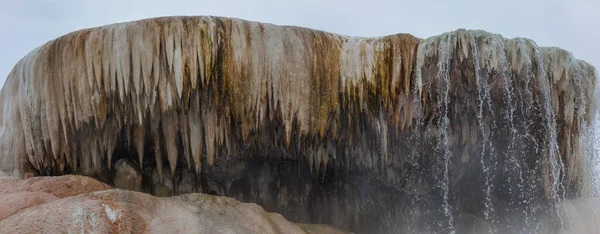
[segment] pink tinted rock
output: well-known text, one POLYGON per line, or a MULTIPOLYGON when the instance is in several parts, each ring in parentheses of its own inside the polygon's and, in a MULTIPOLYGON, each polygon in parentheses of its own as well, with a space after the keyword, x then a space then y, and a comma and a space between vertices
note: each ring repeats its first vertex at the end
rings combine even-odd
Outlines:
POLYGON ((23 209, 41 204, 46 202, 51 201, 58 199, 57 197, 51 194, 46 193, 42 192, 18 192, 5 194, 0 195, 0 207, 3 209, 0 209, 0 220, 1 220, 18 212, 23 209))
POLYGON ((34 177, 24 180, 18 180, 10 179, 0 180, 0 194, 23 192, 43 192, 54 195, 59 198, 63 198, 77 195, 91 192, 110 189, 111 187, 90 177, 81 176, 67 175, 68 176, 46 177, 34 177))
POLYGON ((0 180, 0 233, 344 233, 338 229, 323 225, 314 225, 296 224, 288 221, 281 215, 264 211, 261 207, 255 204, 243 203, 231 198, 200 194, 187 194, 182 196, 161 198, 138 192, 114 189, 107 190, 109 186, 90 178, 78 176, 64 176, 62 177, 40 177, 23 180, 0 180))

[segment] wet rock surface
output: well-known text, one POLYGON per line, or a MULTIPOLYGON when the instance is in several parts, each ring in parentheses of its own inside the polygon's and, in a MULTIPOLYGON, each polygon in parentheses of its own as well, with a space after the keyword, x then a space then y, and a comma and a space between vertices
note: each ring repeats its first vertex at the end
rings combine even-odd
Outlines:
POLYGON ((40 177, 24 180, 0 178, 0 233, 171 233, 345 233, 338 229, 325 225, 297 224, 289 222, 279 214, 265 212, 261 207, 255 204, 242 203, 230 198, 201 194, 189 194, 165 198, 159 198, 147 194, 130 191, 114 189, 89 177, 75 176, 63 176, 59 177, 40 177))

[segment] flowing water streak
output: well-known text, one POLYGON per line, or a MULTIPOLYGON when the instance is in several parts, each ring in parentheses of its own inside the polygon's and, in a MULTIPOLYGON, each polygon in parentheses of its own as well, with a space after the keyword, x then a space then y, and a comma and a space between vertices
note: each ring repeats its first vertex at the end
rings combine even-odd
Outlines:
MULTIPOLYGON (((530 40, 522 38, 515 38, 518 42, 518 49, 523 53, 522 57, 525 61, 523 65, 524 89, 525 95, 522 99, 521 112, 526 116, 530 116, 533 109, 533 95, 530 90, 529 83, 533 76, 532 71, 532 64, 531 57, 529 53, 529 45, 533 44, 530 40)), ((519 169, 519 177, 521 181, 520 191, 521 199, 526 206, 524 210, 525 220, 525 228, 531 229, 532 221, 531 219, 535 217, 536 210, 534 206, 535 196, 526 194, 523 190, 523 185, 525 182, 522 175, 523 171, 519 169)), ((527 121, 525 128, 526 130, 521 137, 530 140, 534 143, 535 153, 539 152, 539 146, 535 137, 531 135, 529 130, 534 121, 527 121)))
POLYGON ((443 99, 438 99, 438 107, 443 108, 443 115, 441 123, 442 137, 441 143, 442 143, 441 149, 444 155, 444 171, 442 184, 443 190, 443 207, 445 215, 448 217, 449 233, 455 234, 454 222, 451 208, 449 202, 449 163, 452 156, 448 146, 449 144, 449 136, 448 132, 449 128, 449 116, 448 118, 449 107, 450 73, 449 68, 451 60, 451 50, 453 47, 452 33, 447 33, 439 44, 438 59, 438 86, 443 89, 443 99))
MULTIPOLYGON (((420 113, 422 113, 423 109, 422 102, 423 98, 423 81, 422 70, 425 64, 425 53, 427 44, 419 44, 416 55, 415 84, 415 88, 412 92, 413 96, 412 100, 415 116, 413 117, 414 125, 410 138, 411 142, 415 143, 416 147, 422 147, 423 137, 424 133, 421 127, 424 125, 424 120, 420 113)), ((424 179, 424 170, 420 165, 419 160, 423 155, 417 150, 411 151, 411 155, 410 164, 415 174, 412 179, 414 184, 422 184, 424 179)), ((411 202, 414 206, 418 202, 428 199, 428 198, 421 195, 418 191, 418 186, 414 186, 413 191, 414 195, 411 202)), ((430 212, 429 208, 422 211, 417 209, 417 211, 411 209, 411 215, 415 215, 417 217, 426 215, 430 212)), ((410 233, 418 233, 419 231, 416 225, 409 225, 407 232, 410 233)), ((431 91, 431 81, 428 81, 426 89, 431 91)))
MULTIPOLYGON (((525 182, 523 178, 521 165, 517 157, 517 153, 514 149, 517 137, 518 137, 518 131, 515 126, 514 119, 515 106, 512 97, 513 93, 511 81, 512 74, 509 70, 508 60, 506 56, 506 51, 507 47, 503 38, 499 36, 493 41, 498 44, 494 48, 498 48, 499 58, 499 71, 504 80, 504 92, 506 105, 504 117, 509 122, 509 142, 506 153, 506 158, 508 158, 510 164, 517 170, 518 180, 517 186, 520 190, 516 193, 519 197, 518 203, 523 202, 523 188, 525 182)), ((510 172, 508 177, 508 184, 513 184, 511 174, 510 172)), ((512 187, 509 185, 509 194, 513 194, 512 187)), ((508 204, 512 204, 515 201, 511 200, 508 204)))
POLYGON ((544 100, 545 117, 547 132, 549 135, 549 144, 548 153, 552 171, 552 194, 554 198, 556 213, 559 219, 562 232, 564 232, 563 218, 561 212, 562 201, 564 201, 564 194, 561 196, 559 191, 561 187, 559 180, 561 176, 561 172, 564 172, 564 166, 560 157, 560 153, 557 141, 556 125, 555 116, 551 103, 552 97, 550 84, 544 66, 541 54, 537 46, 536 46, 534 51, 538 69, 538 79, 544 100), (557 160, 558 157, 561 161, 557 160))
MULTIPOLYGON (((590 167, 585 171, 584 190, 586 196, 591 197, 600 197, 600 110, 592 107, 593 111, 590 113, 590 121, 585 128, 582 139, 581 137, 583 147, 584 163, 590 167)), ((591 103, 597 103, 594 105, 600 105, 600 87, 596 84, 592 98, 591 103)), ((599 77, 598 73, 596 72, 595 76, 599 77)))
MULTIPOLYGON (((487 100, 487 107, 491 109, 491 104, 489 96, 489 90, 488 85, 485 85, 481 79, 481 70, 479 62, 479 56, 477 40, 473 32, 470 32, 471 45, 473 53, 474 67, 479 103, 479 108, 477 116, 479 124, 480 133, 483 139, 482 142, 482 147, 480 161, 482 169, 485 174, 485 207, 484 216, 487 221, 491 221, 493 224, 493 214, 494 210, 491 198, 492 185, 491 184, 491 174, 489 166, 485 163, 486 147, 487 145, 491 153, 492 147, 489 137, 486 133, 484 125, 483 110, 487 100)), ((490 225, 489 233, 493 233, 497 232, 493 226, 494 225, 490 225)))

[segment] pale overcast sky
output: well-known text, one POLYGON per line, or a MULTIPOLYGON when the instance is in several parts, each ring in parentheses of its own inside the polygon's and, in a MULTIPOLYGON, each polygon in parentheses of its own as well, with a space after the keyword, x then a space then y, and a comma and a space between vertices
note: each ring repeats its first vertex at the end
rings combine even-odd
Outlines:
POLYGON ((427 0, 398 1, 352 0, 282 0, 278 1, 262 0, 257 1, 211 0, 131 0, 2 0, 0 4, 0 83, 4 85, 4 80, 17 61, 34 48, 52 39, 75 30, 113 23, 160 16, 179 15, 206 15, 225 16, 284 25, 294 25, 314 28, 351 36, 381 36, 395 33, 406 32, 422 38, 461 28, 479 29, 502 34, 506 37, 525 37, 533 39, 541 46, 557 46, 569 50, 577 57, 600 67, 600 0, 496 0, 492 1, 476 0, 439 1, 427 0))

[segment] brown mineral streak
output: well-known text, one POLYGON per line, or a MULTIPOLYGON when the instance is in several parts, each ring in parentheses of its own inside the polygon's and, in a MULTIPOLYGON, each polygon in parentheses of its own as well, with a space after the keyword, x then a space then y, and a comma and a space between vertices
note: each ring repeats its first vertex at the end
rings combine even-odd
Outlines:
MULTIPOLYGON (((150 19, 76 31, 51 41, 31 52, 17 64, 9 76, 1 94, 0 110, 2 163, 0 169, 18 174, 27 171, 28 165, 38 170, 58 166, 62 171, 67 164, 74 171, 87 173, 104 167, 103 162, 110 167, 121 129, 125 129, 128 144, 135 146, 141 166, 145 142, 154 143, 157 165, 167 158, 173 172, 179 164, 185 163, 199 171, 204 160, 211 167, 219 157, 235 157, 237 148, 262 143, 268 137, 274 147, 308 147, 316 152, 302 152, 311 165, 326 166, 334 146, 318 143, 325 141, 350 146, 359 141, 361 115, 376 123, 383 137, 380 141, 384 161, 388 164, 387 149, 390 141, 407 132, 420 114, 426 122, 435 120, 437 92, 432 74, 436 74, 440 36, 423 41, 408 34, 398 34, 377 38, 348 37, 321 31, 291 26, 279 26, 230 18, 208 17, 170 17, 150 19), (281 120, 281 129, 270 129, 265 123, 281 120), (145 139, 146 128, 154 135, 150 139, 145 139), (315 153, 325 147, 326 153, 315 153)), ((568 131, 580 133, 579 126, 590 121, 589 117, 575 119, 572 113, 577 108, 590 109, 590 103, 568 103, 580 90, 569 89, 574 69, 559 69, 567 64, 567 54, 553 54, 556 50, 543 51, 546 66, 554 89, 560 90, 554 102, 556 112, 564 106, 558 126, 568 131)), ((454 113, 452 133, 461 134, 462 144, 475 143, 478 138, 474 118, 475 105, 462 101, 459 105, 465 105, 465 114, 454 113)), ((463 53, 454 56, 453 64, 472 63, 469 33, 460 30, 453 33, 456 38, 455 49, 463 53)), ((479 62, 483 68, 497 71, 497 54, 481 45, 479 62)), ((514 72, 521 72, 524 61, 517 60, 518 53, 527 53, 511 45, 516 41, 510 38, 507 49, 514 72)), ((371 168, 377 163, 358 158, 352 165, 371 168)), ((561 145, 579 146, 576 135, 573 139, 561 138, 561 145)), ((452 77, 459 83, 471 88, 475 81, 452 77)), ((566 161, 571 161, 572 149, 561 148, 566 161)), ((589 76, 596 71, 588 64, 582 66, 589 76)), ((465 95, 453 84, 452 95, 465 95)), ((481 37, 476 44, 489 43, 490 38, 481 37)), ((470 67, 452 74, 473 73, 470 67)), ((586 91, 586 100, 591 100, 591 91, 586 91)), ((455 69, 461 69, 468 65, 456 65, 455 69)), ((594 86, 596 81, 582 80, 594 86)), ((452 108, 455 113, 464 109, 452 108)))

